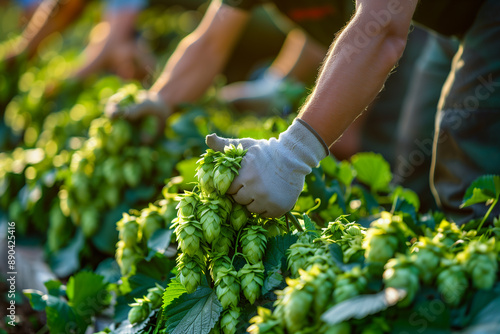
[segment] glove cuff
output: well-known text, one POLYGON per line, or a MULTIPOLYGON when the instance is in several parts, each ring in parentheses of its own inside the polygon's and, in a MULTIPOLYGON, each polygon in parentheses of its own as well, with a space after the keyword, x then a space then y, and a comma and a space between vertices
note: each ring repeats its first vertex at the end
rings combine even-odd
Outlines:
POLYGON ((316 167, 320 161, 329 155, 328 147, 323 140, 310 125, 303 120, 299 119, 295 119, 291 126, 285 132, 280 135, 279 141, 284 143, 296 156, 311 168, 316 167))

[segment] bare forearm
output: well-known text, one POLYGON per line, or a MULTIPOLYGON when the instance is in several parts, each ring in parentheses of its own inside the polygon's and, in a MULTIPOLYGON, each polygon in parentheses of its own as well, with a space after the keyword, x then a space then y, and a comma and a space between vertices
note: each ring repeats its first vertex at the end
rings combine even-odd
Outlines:
MULTIPOLYGON (((313 127, 325 141, 329 145, 336 141, 352 122, 368 105, 375 97, 381 89, 389 73, 400 57, 404 49, 407 33, 416 1, 404 0, 396 9, 392 8, 388 19, 396 21, 394 25, 390 22, 386 25, 379 24, 373 15, 373 9, 365 7, 358 3, 356 14, 350 23, 333 44, 326 59, 314 90, 303 107, 299 116, 313 127)), ((379 1, 379 4, 386 5, 392 1, 379 1)), ((390 11, 384 8, 380 9, 390 11)))

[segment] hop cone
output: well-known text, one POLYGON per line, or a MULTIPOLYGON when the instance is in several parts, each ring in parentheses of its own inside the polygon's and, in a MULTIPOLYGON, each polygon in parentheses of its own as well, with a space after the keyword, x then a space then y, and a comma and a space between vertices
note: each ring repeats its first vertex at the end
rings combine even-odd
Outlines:
POLYGON ((246 264, 240 269, 238 273, 238 277, 240 280, 242 290, 244 295, 250 303, 250 304, 254 304, 255 300, 260 296, 261 292, 261 288, 263 285, 264 271, 264 267, 262 261, 254 265, 246 264))
POLYGON ((181 250, 186 254, 190 256, 195 256, 200 248, 200 244, 203 236, 202 227, 201 223, 195 220, 189 220, 175 219, 174 222, 173 227, 175 227, 175 231, 178 243, 181 250))
POLYGON ((248 219, 248 213, 247 209, 243 206, 239 204, 235 203, 232 208, 229 219, 232 227, 234 228, 234 230, 238 231, 247 223, 248 219))
POLYGON ((192 257, 186 254, 180 254, 177 259, 178 276, 182 285, 185 287, 188 293, 194 292, 201 283, 202 278, 204 269, 204 262, 203 257, 200 255, 200 251, 194 256, 192 257))
POLYGON ((212 251, 216 253, 226 254, 230 253, 229 252, 232 248, 234 241, 235 232, 231 226, 223 224, 221 227, 221 233, 220 233, 218 238, 212 243, 212 251))
POLYGON ((155 309, 159 307, 162 303, 162 299, 164 290, 162 287, 158 285, 154 287, 147 290, 148 292, 147 296, 146 297, 151 303, 153 309, 155 309))
POLYGON ((450 247, 461 238, 461 232, 455 223, 451 223, 445 220, 443 220, 437 228, 436 233, 433 239, 436 243, 441 244, 448 248, 450 247))
POLYGON ((222 153, 209 149, 202 156, 202 158, 198 160, 197 164, 198 164, 196 176, 197 176, 199 183, 202 192, 208 195, 215 191, 214 181, 213 178, 214 170, 216 162, 215 161, 216 157, 221 156, 222 153))
POLYGON ((217 282, 220 278, 219 272, 221 272, 221 269, 224 274, 226 270, 232 270, 232 268, 231 259, 226 255, 217 255, 219 256, 215 256, 211 259, 210 266, 211 275, 214 282, 217 282))
POLYGON ((498 254, 495 250, 495 239, 492 238, 487 241, 474 240, 467 246, 465 250, 457 254, 457 259, 463 266, 467 272, 471 275, 473 286, 479 289, 492 289, 497 277, 498 264, 496 259, 498 254))
POLYGON ((124 276, 128 275, 131 271, 133 266, 142 258, 141 254, 137 254, 136 250, 134 248, 128 247, 125 245, 124 241, 119 241, 117 244, 117 249, 115 255, 117 262, 120 267, 121 273, 124 276))
POLYGON ((250 264, 256 264, 262 260, 265 251, 267 240, 265 234, 266 234, 266 230, 260 226, 255 225, 244 229, 240 239, 242 247, 242 252, 245 257, 250 264))
POLYGON ((336 241, 341 239, 341 238, 344 234, 345 226, 343 222, 342 223, 343 217, 344 216, 339 216, 335 221, 331 222, 329 222, 328 227, 324 228, 322 234, 322 239, 328 242, 336 242, 336 241))
POLYGON ((224 215, 224 210, 221 209, 217 203, 213 204, 210 201, 202 200, 204 203, 203 207, 199 210, 198 215, 199 220, 202 225, 204 238, 207 243, 211 243, 219 236, 221 229, 221 225, 224 220, 220 215, 224 215))
POLYGON ((414 263, 419 270, 419 274, 423 282, 429 284, 431 283, 437 273, 437 272, 442 254, 441 248, 434 242, 430 239, 426 237, 421 237, 419 241, 413 245, 412 250, 416 255, 414 263))
POLYGON ((237 148, 233 145, 227 146, 224 149, 224 154, 216 158, 216 164, 213 175, 214 185, 216 189, 220 195, 224 195, 227 191, 231 184, 234 178, 238 173, 238 169, 242 167, 240 164, 243 157, 246 152, 240 143, 237 148))
POLYGON ((140 223, 142 232, 143 239, 149 240, 154 233, 155 232, 160 229, 164 227, 164 220, 162 216, 156 211, 147 209, 142 212, 140 219, 140 223))
POLYGON ((335 284, 334 295, 334 299, 335 303, 339 303, 343 301, 347 300, 358 295, 363 292, 367 285, 367 280, 364 275, 363 271, 358 267, 354 267, 350 272, 346 272, 342 274, 338 275, 335 284))
POLYGON ((239 321, 240 313, 240 309, 236 307, 231 307, 223 313, 220 323, 221 328, 224 333, 225 334, 232 334, 236 333, 237 326, 239 321))
POLYGON ((334 287, 334 284, 336 276, 334 272, 332 267, 328 266, 323 266, 315 264, 306 272, 311 276, 310 284, 315 287, 314 288, 315 291, 313 309, 318 319, 326 310, 328 306, 331 302, 331 299, 334 287))
POLYGON ((304 328, 310 324, 308 320, 308 314, 311 307, 314 299, 313 294, 305 289, 293 289, 286 298, 283 299, 284 307, 284 316, 285 324, 287 329, 290 333, 294 333, 304 329, 304 328))
POLYGON ((400 245, 404 245, 405 239, 403 228, 398 220, 394 220, 390 214, 383 212, 381 218, 372 223, 371 227, 367 231, 367 233, 363 243, 363 248, 366 248, 365 256, 368 262, 375 263, 379 265, 384 265, 389 259, 393 257, 395 253, 400 247, 400 245))
POLYGON ((366 229, 355 223, 349 223, 346 227, 340 241, 338 241, 341 245, 343 252, 345 262, 349 262, 351 259, 354 260, 364 255, 363 242, 366 233, 366 229))
POLYGON ((136 217, 124 214, 122 219, 117 223, 119 231, 119 238, 124 242, 127 247, 131 247, 137 244, 139 237, 139 224, 136 217))
POLYGON ((128 314, 128 319, 131 324, 135 324, 141 322, 146 319, 150 312, 150 307, 149 303, 146 302, 141 300, 138 300, 138 302, 131 304, 132 308, 130 310, 128 314))
POLYGON ((303 267, 297 269, 303 269, 307 271, 309 271, 312 267, 317 266, 322 266, 331 267, 332 269, 336 267, 333 261, 328 248, 327 248, 323 246, 314 250, 314 255, 307 257, 305 263, 303 267))
POLYGON ((301 243, 297 242, 291 246, 288 251, 288 268, 290 269, 292 277, 297 277, 299 274, 299 269, 306 269, 309 259, 309 258, 313 256, 318 248, 316 245, 305 243, 301 243))
POLYGON ((188 219, 193 217, 191 216, 196 216, 196 210, 199 205, 200 201, 199 195, 193 192, 186 191, 180 198, 178 205, 176 206, 177 212, 177 216, 183 218, 188 219))
POLYGON ((461 302, 462 298, 469 286, 469 283, 464 270, 461 265, 455 264, 449 264, 445 265, 445 269, 437 276, 437 283, 438 289, 442 295, 445 302, 449 303, 451 305, 456 306, 461 302))
POLYGON ((240 294, 240 283, 237 276, 237 273, 232 265, 231 268, 227 269, 222 268, 217 272, 218 278, 215 284, 216 284, 216 293, 219 300, 224 309, 226 309, 230 306, 237 307, 239 302, 240 294))
POLYGON ((407 294, 405 298, 399 302, 399 306, 408 306, 413 300, 419 288, 419 270, 414 264, 411 257, 402 255, 390 260, 385 267, 386 268, 383 275, 383 279, 386 287, 390 287, 398 289, 402 289, 406 290, 407 294))

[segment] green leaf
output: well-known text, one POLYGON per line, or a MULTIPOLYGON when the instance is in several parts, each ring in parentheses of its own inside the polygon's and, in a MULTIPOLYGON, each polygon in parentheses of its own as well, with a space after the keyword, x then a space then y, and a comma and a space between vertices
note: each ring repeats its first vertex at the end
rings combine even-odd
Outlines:
POLYGON ((187 292, 185 288, 180 282, 177 278, 171 281, 168 286, 165 290, 163 296, 163 308, 167 307, 176 299, 187 292))
POLYGON ((352 319, 362 319, 368 316, 382 311, 396 304, 400 301, 405 298, 406 294, 405 290, 391 288, 387 288, 376 294, 357 296, 342 302, 334 306, 325 312, 320 318, 329 325, 333 325, 352 319))
POLYGON ((80 315, 85 317, 89 317, 97 313, 108 305, 111 297, 107 290, 108 283, 105 281, 103 276, 87 271, 81 271, 70 278, 66 286, 66 291, 70 305, 77 310, 82 311, 80 315))
POLYGON ((338 168, 337 176, 340 182, 342 182, 346 187, 350 186, 354 178, 354 176, 353 169, 351 165, 348 161, 341 161, 339 165, 339 170, 338 168))
POLYGON ((100 251, 113 257, 116 249, 116 244, 118 240, 118 232, 116 229, 116 222, 120 220, 122 217, 123 212, 127 212, 129 210, 130 206, 124 203, 122 203, 110 211, 106 212, 102 218, 102 226, 95 235, 91 239, 94 246, 100 251))
POLYGON ((346 264, 343 259, 344 258, 343 253, 341 246, 336 243, 333 243, 328 246, 329 248, 330 255, 331 255, 334 262, 337 267, 344 272, 349 272, 353 268, 357 266, 359 267, 362 263, 355 263, 357 262, 346 264))
POLYGON ((172 234, 174 230, 168 229, 160 229, 155 231, 151 237, 148 241, 147 245, 150 250, 149 253, 145 260, 149 260, 157 253, 163 254, 166 250, 170 244, 172 234))
POLYGON ((119 266, 114 258, 108 258, 99 263, 99 264, 95 271, 96 274, 103 276, 105 281, 109 283, 115 283, 119 281, 121 277, 120 267, 119 266))
POLYGON ((38 290, 30 289, 24 289, 23 293, 28 299, 32 308, 36 311, 43 311, 45 308, 47 304, 45 299, 44 298, 45 294, 42 292, 38 290))
POLYGON ((337 169, 337 163, 331 155, 325 158, 326 159, 321 160, 320 165, 325 174, 330 175, 328 176, 333 177, 336 175, 337 169))
POLYGON ((58 277, 65 277, 70 275, 80 268, 80 253, 84 247, 85 243, 85 238, 80 228, 76 235, 67 247, 63 249, 56 253, 50 258, 49 263, 52 270, 58 277))
POLYGON ((217 298, 215 291, 206 286, 199 286, 197 290, 191 294, 184 294, 177 299, 165 309, 165 316, 168 318, 165 325, 167 333, 174 334, 208 334, 219 319, 223 308, 217 298))
POLYGON ((496 175, 485 175, 480 177, 473 181, 471 185, 467 189, 463 199, 462 207, 466 207, 474 204, 486 202, 499 198, 500 194, 500 176, 496 175))
POLYGON ((474 296, 471 306, 470 313, 472 317, 468 325, 461 333, 492 333, 496 331, 500 325, 500 312, 498 312, 500 305, 500 284, 496 284, 494 288, 490 290, 479 290, 474 296))
POLYGON ((60 287, 62 287, 62 283, 58 280, 49 280, 45 282, 44 281, 44 286, 45 286, 47 290, 49 295, 58 296, 63 296, 65 295, 65 291, 60 287))
MULTIPOLYGON (((90 323, 90 318, 79 316, 78 312, 61 299, 57 299, 53 297, 55 300, 46 307, 47 324, 50 331, 50 333, 74 333, 83 334, 90 323)), ((80 311, 85 313, 85 310, 80 311)), ((92 307, 90 305, 86 307, 92 307)))
POLYGON ((403 199, 414 207, 417 213, 420 207, 420 201, 418 195, 413 191, 409 189, 404 188, 400 186, 399 185, 393 193, 393 202, 396 197, 399 198, 403 199))
POLYGON ((297 235, 286 234, 284 235, 277 236, 268 240, 266 251, 263 261, 265 269, 268 271, 272 271, 277 268, 281 268, 283 259, 287 260, 286 259, 286 253, 290 246, 294 244, 298 239, 297 235))
POLYGON ((371 190, 375 192, 385 190, 387 189, 392 178, 392 176, 389 163, 382 157, 382 155, 371 152, 363 152, 355 155, 351 158, 351 162, 356 172, 356 176, 358 180, 370 186, 371 190))
POLYGON ((265 279, 264 282, 262 289, 262 295, 264 295, 275 290, 283 281, 284 280, 282 275, 276 270, 277 271, 268 272, 268 274, 265 279))

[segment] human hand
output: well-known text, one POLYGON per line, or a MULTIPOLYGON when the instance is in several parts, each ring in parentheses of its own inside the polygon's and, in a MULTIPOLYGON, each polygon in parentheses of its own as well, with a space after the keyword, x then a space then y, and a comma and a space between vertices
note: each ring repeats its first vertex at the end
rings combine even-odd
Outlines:
POLYGON ((265 217, 276 218, 281 216, 293 208, 303 188, 305 177, 322 159, 328 155, 328 147, 310 126, 302 120, 296 119, 292 125, 276 139, 265 140, 220 138, 215 133, 206 137, 206 143, 213 150, 222 151, 225 146, 242 144, 243 148, 248 150, 243 159, 239 173, 233 181, 227 192, 238 203, 246 206, 249 211, 260 214, 265 217))

